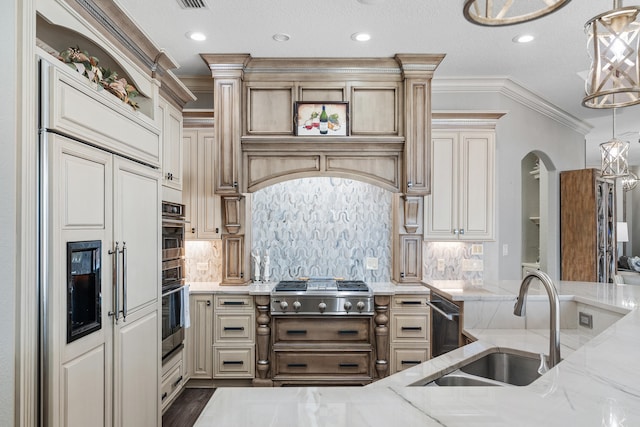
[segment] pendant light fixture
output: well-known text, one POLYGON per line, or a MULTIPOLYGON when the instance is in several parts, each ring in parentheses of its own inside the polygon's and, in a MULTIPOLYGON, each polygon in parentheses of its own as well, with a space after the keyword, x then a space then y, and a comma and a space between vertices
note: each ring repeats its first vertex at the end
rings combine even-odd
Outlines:
POLYGON ((628 172, 630 173, 626 176, 622 177, 621 180, 622 187, 625 192, 633 190, 637 185, 639 181, 639 180, 638 176, 634 173, 632 172, 628 172))
POLYGON ((591 108, 615 108, 633 105, 640 102, 640 84, 639 57, 640 24, 637 20, 640 10, 638 6, 622 7, 622 0, 613 0, 613 9, 593 18, 585 24, 585 31, 588 37, 588 49, 592 61, 585 87, 586 95, 582 102, 584 106, 591 108))
POLYGON ((465 0, 463 8, 463 13, 466 19, 471 22, 479 25, 488 26, 503 26, 521 23, 533 20, 549 14, 568 4, 571 0, 494 0, 490 1, 484 0, 465 0))
POLYGON ((613 126, 612 139, 604 143, 600 144, 602 161, 601 168, 601 175, 605 178, 616 178, 629 175, 628 164, 628 159, 629 142, 620 140, 615 137, 615 116, 616 110, 614 107, 613 112, 613 126))

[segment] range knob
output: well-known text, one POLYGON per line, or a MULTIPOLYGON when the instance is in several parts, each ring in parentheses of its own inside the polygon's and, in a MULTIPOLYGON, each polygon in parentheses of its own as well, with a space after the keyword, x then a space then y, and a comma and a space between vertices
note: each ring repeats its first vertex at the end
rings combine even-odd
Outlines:
POLYGON ((365 303, 363 301, 359 301, 358 303, 357 301, 356 307, 358 311, 361 311, 365 309, 365 303))
POLYGON ((288 303, 284 300, 280 302, 280 306, 283 312, 284 311, 288 308, 288 303))
POLYGON ((326 303, 322 302, 320 304, 319 302, 318 308, 320 312, 320 313, 324 313, 324 310, 325 312, 327 305, 326 307, 326 303))
POLYGON ((299 301, 295 301, 294 303, 293 301, 293 308, 295 312, 299 311, 301 307, 301 303, 299 301))
POLYGON ((350 301, 346 301, 344 304, 344 308, 347 312, 351 310, 352 308, 352 303, 350 301))

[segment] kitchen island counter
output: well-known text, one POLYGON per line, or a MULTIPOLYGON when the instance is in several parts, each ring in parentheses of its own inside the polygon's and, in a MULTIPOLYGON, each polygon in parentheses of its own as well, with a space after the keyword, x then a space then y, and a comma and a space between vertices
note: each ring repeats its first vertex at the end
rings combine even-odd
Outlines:
MULTIPOLYGON (((252 283, 245 285, 222 285, 218 282, 188 282, 189 290, 191 294, 204 293, 220 293, 254 295, 269 295, 272 289, 278 282, 262 283, 252 283)), ((406 285, 399 285, 389 282, 375 282, 373 283, 367 283, 375 295, 389 295, 402 294, 429 295, 430 291, 424 284, 406 285)))
MULTIPOLYGON (((364 387, 222 388, 217 390, 195 426, 239 426, 262 425, 293 426, 309 425, 320 426, 385 426, 391 425, 424 426, 624 426, 640 425, 640 370, 636 368, 640 355, 640 311, 635 309, 640 301, 640 287, 631 285, 560 282, 558 288, 563 300, 579 302, 626 314, 621 319, 587 342, 564 349, 563 361, 528 387, 429 387, 411 386, 412 383, 423 383, 425 378, 434 377, 467 359, 476 358, 497 348, 489 330, 478 341, 364 387)), ((485 285, 470 285, 471 289, 451 292, 453 283, 426 283, 431 286, 440 286, 435 291, 448 292, 454 300, 472 301, 495 300, 515 300, 519 280, 485 285)), ((501 330, 502 334, 514 334, 505 338, 512 348, 521 345, 517 330, 501 330)), ((547 297, 532 286, 532 299, 547 297)), ((520 335, 525 336, 540 333, 530 330, 521 330, 520 335)), ((545 340, 536 338, 537 345, 545 340)), ((565 336, 568 345, 571 340, 565 336)))

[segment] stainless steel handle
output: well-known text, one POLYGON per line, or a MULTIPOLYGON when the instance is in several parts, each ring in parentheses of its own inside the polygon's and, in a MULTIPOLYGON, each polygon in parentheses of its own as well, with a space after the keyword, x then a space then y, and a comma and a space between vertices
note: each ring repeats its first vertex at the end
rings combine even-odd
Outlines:
MULTIPOLYGON (((179 287, 163 293, 162 296, 163 297, 170 295, 174 293, 183 291, 183 286, 179 286, 179 287)), ((208 305, 210 305, 210 303, 211 302, 207 301, 208 305)))
POLYGON ((453 318, 454 314, 447 313, 445 312, 441 309, 433 304, 429 301, 426 301, 427 306, 428 305, 434 310, 446 318, 451 321, 453 321, 453 318))
POLYGON ((123 321, 126 321, 127 311, 127 285, 128 287, 127 280, 127 253, 126 242, 123 242, 122 251, 121 249, 123 269, 122 277, 123 299, 123 311, 122 309, 123 317, 123 321))
POLYGON ((465 233, 464 229, 460 229, 460 234, 464 234, 465 233))
POLYGON ((119 248, 119 244, 116 240, 114 250, 109 250, 108 253, 110 255, 115 255, 113 259, 113 284, 114 294, 112 308, 113 310, 108 313, 109 316, 114 316, 115 324, 118 324, 119 314, 119 289, 118 285, 119 275, 119 267, 118 256, 119 248))
POLYGON ((168 218, 162 218, 162 221, 163 225, 166 224, 177 224, 175 225, 187 224, 191 222, 187 220, 168 218))

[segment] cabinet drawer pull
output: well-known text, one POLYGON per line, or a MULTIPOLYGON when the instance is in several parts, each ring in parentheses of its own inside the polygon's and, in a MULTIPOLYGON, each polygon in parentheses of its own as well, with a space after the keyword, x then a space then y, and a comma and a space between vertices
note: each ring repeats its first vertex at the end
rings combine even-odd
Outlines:
POLYGON ((223 361, 223 365, 242 365, 245 363, 242 361, 223 361))
POLYGON ((286 365, 290 368, 306 368, 307 366, 307 364, 303 363, 290 363, 286 365))
POLYGON ((420 326, 416 327, 401 327, 401 330, 406 331, 418 331, 422 330, 422 327, 418 327, 420 326))
POLYGON ((161 400, 164 401, 167 397, 168 396, 167 392, 164 392, 161 397, 161 400))
POLYGON ((422 363, 421 361, 413 360, 402 360, 401 363, 403 365, 416 365, 422 363))
POLYGON ((340 330, 337 332, 341 335, 354 335, 358 334, 358 331, 356 330, 340 330))
POLYGON ((184 376, 181 376, 174 382, 173 387, 175 387, 182 381, 183 377, 184 376))
POLYGON ((401 304, 404 305, 420 305, 423 303, 420 301, 401 301, 401 304))
POLYGON ((244 331, 244 327, 224 327, 223 330, 226 331, 244 331))
POLYGON ((244 305, 246 304, 242 301, 225 301, 224 300, 223 305, 244 305))
POLYGON ((307 334, 307 330, 288 330, 285 332, 289 335, 302 335, 307 334))
POLYGON ((342 368, 357 368, 359 365, 356 363, 339 363, 339 367, 342 368))

